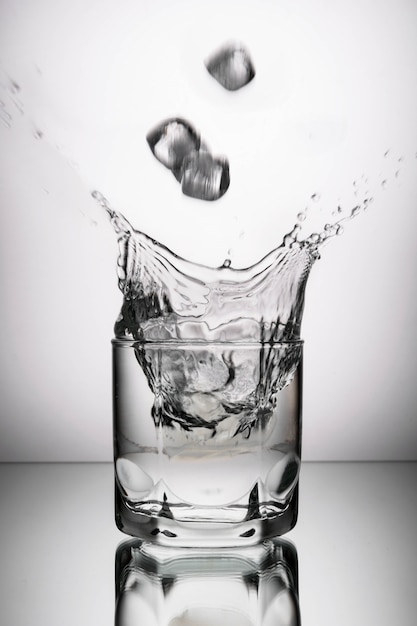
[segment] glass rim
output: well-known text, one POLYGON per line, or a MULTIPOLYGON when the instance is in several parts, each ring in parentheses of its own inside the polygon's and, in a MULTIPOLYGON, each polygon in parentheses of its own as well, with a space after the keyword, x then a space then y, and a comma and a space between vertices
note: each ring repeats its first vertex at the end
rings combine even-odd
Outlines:
POLYGON ((301 346, 305 343, 303 339, 281 340, 276 341, 272 340, 244 339, 211 340, 201 339, 181 339, 173 338, 157 340, 146 340, 123 338, 111 338, 111 344, 115 346, 128 347, 136 346, 151 347, 168 346, 185 347, 224 346, 246 347, 257 346, 271 347, 286 346, 301 346))

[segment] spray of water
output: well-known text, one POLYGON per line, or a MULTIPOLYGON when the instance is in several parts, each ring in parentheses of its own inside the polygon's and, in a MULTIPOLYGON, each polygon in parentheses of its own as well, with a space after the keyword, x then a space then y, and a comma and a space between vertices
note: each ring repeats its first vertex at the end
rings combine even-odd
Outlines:
POLYGON ((315 192, 306 208, 297 214, 297 219, 291 231, 285 234, 280 244, 251 267, 234 268, 229 257, 217 268, 208 267, 185 259, 144 233, 135 229, 123 215, 112 208, 106 198, 97 190, 91 194, 107 213, 118 238, 119 254, 117 264, 119 287, 123 294, 123 305, 115 326, 116 338, 145 341, 187 340, 222 341, 262 341, 275 342, 296 340, 300 338, 305 289, 308 276, 324 245, 343 232, 345 223, 365 211, 372 201, 365 184, 361 195, 359 185, 354 181, 355 205, 346 211, 339 206, 333 213, 334 220, 325 223, 321 229, 304 234, 309 215, 315 211, 320 202, 320 195, 315 192))

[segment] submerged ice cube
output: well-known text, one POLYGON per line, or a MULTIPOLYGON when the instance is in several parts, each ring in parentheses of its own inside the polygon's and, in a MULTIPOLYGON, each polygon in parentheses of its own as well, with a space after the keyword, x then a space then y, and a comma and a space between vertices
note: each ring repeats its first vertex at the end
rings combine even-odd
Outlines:
MULTIPOLYGON (((169 343, 162 347, 158 344, 136 344, 135 357, 146 377, 149 387, 154 395, 154 401, 151 413, 155 424, 175 430, 176 446, 182 440, 193 438, 200 443, 226 442, 231 439, 256 439, 256 433, 266 438, 274 424, 272 417, 276 408, 277 394, 292 382, 301 357, 300 346, 296 344, 269 346, 262 344, 252 344, 232 347, 233 344, 207 344, 204 348, 180 342, 169 348, 169 343)), ((270 488, 291 486, 293 472, 292 457, 288 457, 287 462, 276 466, 269 479, 270 488)), ((132 476, 126 464, 119 469, 124 482, 132 489, 147 484, 144 476, 132 476)), ((171 436, 171 446, 174 440, 171 436)))
POLYGON ((224 88, 230 91, 236 91, 249 83, 255 77, 255 70, 249 54, 242 44, 236 42, 232 42, 224 46, 207 59, 206 58, 205 64, 208 71, 224 88))
POLYGON ((211 201, 219 199, 227 190, 230 184, 229 167, 227 159, 223 157, 213 157, 210 153, 202 151, 194 151, 184 159, 182 170, 182 190, 185 195, 202 200, 211 201))
POLYGON ((174 173, 175 176, 179 181, 181 168, 184 159, 191 151, 200 149, 200 136, 189 122, 181 118, 172 118, 162 122, 148 133, 146 137, 148 143, 154 155, 160 162, 174 173))

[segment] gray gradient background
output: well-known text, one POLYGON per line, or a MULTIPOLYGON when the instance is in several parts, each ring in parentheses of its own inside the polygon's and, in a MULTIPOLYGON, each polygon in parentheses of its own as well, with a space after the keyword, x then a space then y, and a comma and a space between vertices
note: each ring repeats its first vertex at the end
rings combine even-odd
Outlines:
POLYGON ((375 200, 371 209, 348 225, 343 236, 326 247, 309 280, 302 335, 305 340, 304 453, 305 460, 401 460, 417 458, 416 312, 417 86, 417 4, 412 0, 303 0, 299 2, 209 2, 162 2, 105 1, 0 0, 0 108, 1 294, 1 420, 0 461, 109 461, 112 455, 110 338, 121 301, 116 279, 116 240, 105 216, 89 195, 97 187, 133 224, 187 257, 218 266, 231 249, 237 266, 254 262, 279 243, 313 192, 330 206, 351 196, 353 180, 368 176, 375 200), (186 202, 173 178, 153 158, 143 138, 158 120, 180 114, 194 123, 215 153, 226 153, 230 158, 232 183, 224 199, 213 204, 186 202), (258 72, 254 82, 235 96, 223 92, 207 74, 201 59, 230 36, 244 40, 251 52, 258 72))

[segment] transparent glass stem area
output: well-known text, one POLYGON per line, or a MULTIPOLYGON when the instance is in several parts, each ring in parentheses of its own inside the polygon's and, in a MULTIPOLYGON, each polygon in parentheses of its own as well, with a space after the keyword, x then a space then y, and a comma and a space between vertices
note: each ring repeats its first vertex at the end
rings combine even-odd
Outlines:
POLYGON ((116 508, 116 521, 120 530, 138 537, 172 545, 237 545, 256 542, 287 532, 295 525, 297 514, 297 492, 300 463, 302 342, 273 343, 187 342, 146 343, 124 340, 113 340, 114 387, 114 429, 116 508))

